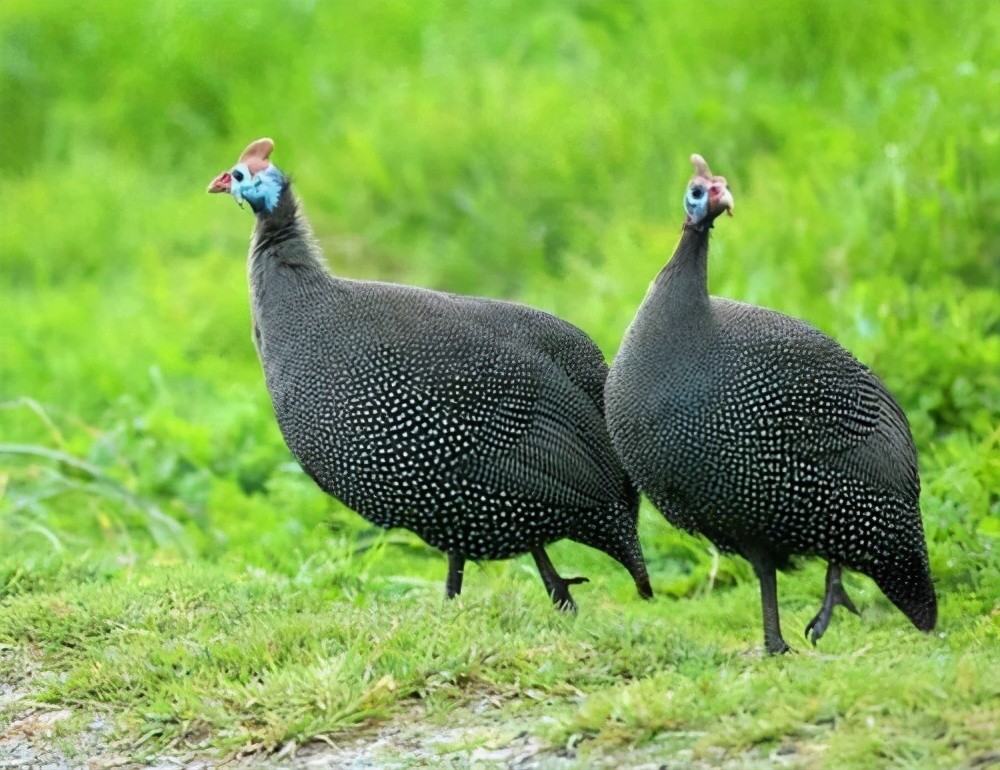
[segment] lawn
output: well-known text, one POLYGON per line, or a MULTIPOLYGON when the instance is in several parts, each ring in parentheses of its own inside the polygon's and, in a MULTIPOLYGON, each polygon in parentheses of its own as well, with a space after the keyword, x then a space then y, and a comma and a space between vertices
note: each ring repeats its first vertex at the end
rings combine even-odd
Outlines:
POLYGON ((1000 163, 1000 8, 993 2, 716 3, 592 0, 557 2, 50 2, 4 0, 0 18, 0 768, 44 761, 75 767, 234 759, 267 767, 468 765, 542 767, 956 767, 1000 762, 1000 163), (586 575, 576 617, 553 612, 530 558, 468 567, 463 596, 444 602, 445 559, 405 531, 381 532, 319 491, 294 463, 279 435, 250 338, 244 255, 252 216, 204 188, 255 137, 275 138, 275 162, 292 176, 334 273, 523 301, 563 316, 589 333, 609 357, 679 235, 689 154, 698 152, 731 183, 737 215, 716 227, 710 269, 711 292, 788 312, 831 334, 883 377, 906 411, 920 452, 923 515, 940 606, 938 629, 922 635, 860 574, 845 578, 861 617, 840 611, 815 650, 800 634, 822 600, 823 564, 808 560, 778 578, 783 626, 794 655, 763 657, 758 590, 750 566, 674 529, 644 504, 640 532, 657 598, 642 602, 625 572, 603 554, 566 542, 550 549, 561 573, 586 575))

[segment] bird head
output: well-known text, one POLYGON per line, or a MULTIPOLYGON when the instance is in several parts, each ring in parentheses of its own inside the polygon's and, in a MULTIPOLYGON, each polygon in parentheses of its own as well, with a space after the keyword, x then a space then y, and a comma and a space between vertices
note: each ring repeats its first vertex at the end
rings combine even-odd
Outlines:
POLYGON ((700 155, 695 154, 690 157, 696 172, 687 186, 684 202, 685 210, 687 215, 686 226, 691 226, 700 230, 712 226, 713 221, 724 211, 732 216, 734 202, 724 177, 712 175, 706 162, 700 155))
POLYGON ((263 138, 253 142, 245 149, 234 167, 219 174, 208 186, 208 193, 230 193, 240 205, 245 200, 255 213, 272 212, 277 205, 282 191, 287 183, 282 173, 270 163, 269 157, 274 148, 274 142, 268 138, 263 138))

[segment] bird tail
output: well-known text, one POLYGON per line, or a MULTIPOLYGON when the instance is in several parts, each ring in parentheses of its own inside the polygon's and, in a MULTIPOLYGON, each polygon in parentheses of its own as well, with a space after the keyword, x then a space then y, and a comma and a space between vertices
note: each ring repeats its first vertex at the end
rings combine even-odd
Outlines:
POLYGON ((869 573, 886 597, 903 612, 918 629, 928 632, 935 628, 937 617, 937 599, 930 572, 926 547, 921 529, 919 541, 913 548, 895 553, 891 557, 869 573))
POLYGON ((652 598, 653 594, 648 573, 637 535, 636 533, 629 541, 622 540, 618 547, 601 548, 626 568, 634 580, 639 595, 645 599, 652 598))
POLYGON ((627 562, 622 562, 633 578, 638 592, 641 597, 645 599, 652 599, 653 593, 644 559, 637 541, 635 547, 635 555, 627 562))
POLYGON ((631 488, 628 494, 622 499, 615 502, 610 509, 589 520, 585 532, 580 532, 573 539, 600 550, 607 554, 623 565, 633 578, 639 595, 643 598, 651 598, 653 594, 648 573, 638 537, 638 494, 631 488))
POLYGON ((621 546, 618 555, 612 554, 629 572, 633 578, 639 595, 646 600, 652 598, 653 593, 638 536, 638 523, 640 496, 634 484, 626 477, 624 481, 624 497, 616 507, 615 516, 628 526, 623 527, 620 542, 621 546))

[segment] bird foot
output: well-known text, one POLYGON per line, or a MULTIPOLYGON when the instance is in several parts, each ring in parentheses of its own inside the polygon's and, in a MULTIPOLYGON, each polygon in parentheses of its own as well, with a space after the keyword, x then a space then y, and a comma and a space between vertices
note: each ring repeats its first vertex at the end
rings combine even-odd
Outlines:
POLYGON ((578 609, 568 590, 570 586, 589 582, 589 578, 583 577, 563 578, 559 577, 553 580, 549 586, 549 595, 553 602, 559 610, 563 612, 576 613, 578 609))
POLYGON ((805 635, 815 647, 819 639, 823 636, 831 621, 834 607, 839 605, 856 615, 861 615, 839 581, 829 584, 821 609, 807 625, 805 629, 805 635))
POLYGON ((765 639, 765 645, 766 651, 768 655, 776 655, 793 653, 794 651, 780 636, 776 639, 765 639))
POLYGON ((832 608, 828 612, 825 607, 807 624, 804 633, 806 638, 815 646, 826 631, 832 616, 832 608))

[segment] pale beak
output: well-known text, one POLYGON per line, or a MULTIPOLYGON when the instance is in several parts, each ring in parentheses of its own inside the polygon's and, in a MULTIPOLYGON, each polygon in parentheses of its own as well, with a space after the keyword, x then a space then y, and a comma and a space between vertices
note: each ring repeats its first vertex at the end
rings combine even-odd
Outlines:
POLYGON ((729 188, 724 188, 721 193, 714 197, 713 204, 716 209, 721 213, 721 209, 724 208, 728 215, 733 217, 734 201, 732 195, 728 189, 729 188))
POLYGON ((210 184, 207 189, 207 193, 227 193, 231 192, 231 188, 232 180, 229 172, 225 171, 218 175, 210 184))

